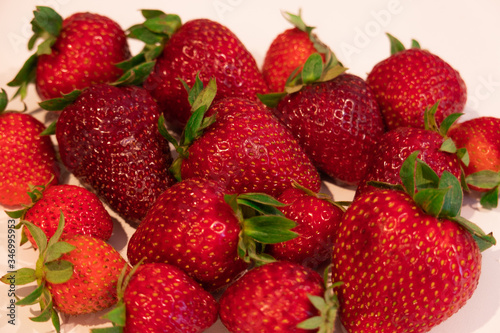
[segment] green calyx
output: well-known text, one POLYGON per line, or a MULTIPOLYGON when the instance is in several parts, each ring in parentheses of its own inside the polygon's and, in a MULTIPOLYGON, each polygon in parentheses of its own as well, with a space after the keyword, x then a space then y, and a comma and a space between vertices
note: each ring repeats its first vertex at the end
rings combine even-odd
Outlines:
POLYGON ((500 186, 500 172, 496 172, 491 170, 483 170, 469 175, 465 178, 465 182, 469 185, 474 186, 481 189, 488 190, 481 195, 480 203, 483 208, 489 209, 493 209, 498 207, 499 192, 500 186))
MULTIPOLYGON (((391 55, 393 55, 406 49, 404 45, 395 37, 387 32, 386 36, 387 35, 390 41, 390 49, 391 55)), ((421 49, 421 47, 419 43, 414 39, 412 39, 411 49, 412 48, 421 49)))
POLYGON ((73 273, 73 266, 71 262, 60 259, 63 254, 71 252, 76 247, 66 242, 60 241, 64 228, 64 217, 61 211, 58 228, 49 241, 45 234, 41 229, 30 222, 22 220, 17 227, 18 229, 22 224, 29 230, 37 245, 39 252, 39 256, 36 263, 35 269, 29 268, 22 268, 3 276, 0 281, 7 284, 24 285, 34 282, 37 282, 37 287, 34 291, 24 298, 18 300, 15 305, 22 306, 35 305, 37 302, 40 306, 40 314, 29 319, 35 322, 44 322, 51 320, 57 332, 60 332, 60 323, 58 313, 53 307, 52 297, 46 285, 47 282, 54 284, 66 283, 71 277, 73 273))

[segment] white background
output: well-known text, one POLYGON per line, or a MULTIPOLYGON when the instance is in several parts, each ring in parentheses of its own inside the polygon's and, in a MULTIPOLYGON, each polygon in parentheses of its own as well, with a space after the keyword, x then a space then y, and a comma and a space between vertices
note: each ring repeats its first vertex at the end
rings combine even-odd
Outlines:
MULTIPOLYGON (((226 25, 242 40, 261 66, 267 48, 276 35, 291 26, 280 15, 281 10, 297 13, 302 8, 304 21, 317 27, 316 32, 325 43, 330 46, 349 71, 364 78, 374 65, 389 55, 389 42, 384 32, 390 32, 408 46, 413 37, 425 48, 442 57, 460 72, 468 87, 468 100, 465 119, 480 116, 500 116, 500 13, 500 2, 495 0, 463 1, 442 0, 438 1, 421 0, 305 1, 234 0, 176 1, 131 1, 24 0, 10 1, 1 0, 0 5, 0 83, 12 97, 14 90, 6 86, 30 54, 25 47, 31 34, 30 22, 35 5, 51 6, 64 17, 79 11, 90 11, 109 16, 125 28, 142 21, 139 9, 160 9, 166 12, 179 14, 184 22, 194 18, 210 18, 226 25)), ((476 293, 456 315, 430 332, 434 333, 489 333, 500 332, 500 249, 495 247, 483 252, 483 270, 476 293)), ((29 308, 18 308, 15 327, 7 323, 8 288, 3 283, 0 287, 0 332, 51 332, 51 325, 31 323, 28 317, 32 315, 29 308)), ((477 223, 486 231, 492 231, 500 238, 500 209, 486 211, 478 207, 476 196, 468 196, 465 200, 462 215, 477 223)), ((62 332, 86 332, 95 325, 106 325, 99 314, 70 318, 63 317, 62 332)), ((134 230, 117 218, 114 233, 110 241, 126 258, 126 241, 134 230)), ((0 210, 0 275, 7 271, 7 216, 0 210)), ((17 268, 34 265, 35 255, 34 250, 26 245, 17 249, 17 268)), ((351 200, 354 191, 331 184, 325 184, 336 200, 351 200)), ((38 99, 32 88, 27 103, 30 112, 40 119, 45 120, 45 113, 37 108, 38 99)), ((207 331, 211 333, 227 332, 219 322, 207 331)), ((140 48, 138 43, 130 43, 134 53, 140 48)), ((21 109, 19 102, 13 102, 11 108, 21 109)), ((25 295, 27 291, 26 287, 19 290, 25 295)))

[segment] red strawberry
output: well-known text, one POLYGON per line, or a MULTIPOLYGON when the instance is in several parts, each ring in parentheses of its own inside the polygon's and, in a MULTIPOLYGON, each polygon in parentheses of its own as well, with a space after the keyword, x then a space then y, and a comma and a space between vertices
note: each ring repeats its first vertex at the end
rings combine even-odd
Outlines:
POLYGON ((102 84, 90 87, 81 92, 73 103, 65 107, 56 123, 56 134, 62 162, 82 183, 87 184, 96 191, 98 195, 124 218, 133 222, 139 222, 156 199, 174 181, 168 170, 172 159, 168 143, 161 135, 158 129, 158 119, 160 114, 156 104, 147 91, 142 88, 134 86, 125 86, 119 87, 102 84))
POLYGON ((3 165, 0 169, 0 204, 11 207, 31 204, 31 199, 28 194, 32 186, 41 184, 54 185, 58 183, 60 172, 59 166, 56 160, 55 149, 50 137, 40 135, 46 128, 41 122, 29 114, 11 111, 5 111, 7 104, 7 96, 3 88, 0 94, 0 154, 3 160, 3 165))
POLYGON ((202 288, 184 272, 175 266, 161 263, 147 263, 134 268, 126 278, 124 283, 117 288, 120 299, 116 309, 112 310, 115 314, 106 316, 117 326, 124 326, 124 332, 128 333, 143 332, 170 332, 201 333, 214 324, 218 315, 218 305, 213 296, 202 288), (115 320, 117 311, 123 316, 125 322, 115 320))
MULTIPOLYGON (((49 239, 53 236, 58 227, 61 212, 64 214, 66 222, 63 235, 70 234, 83 234, 106 240, 110 239, 113 229, 113 221, 100 200, 95 194, 80 186, 65 184, 51 186, 48 188, 37 188, 31 193, 35 199, 31 205, 22 211, 14 212, 22 214, 22 219, 29 221, 41 229, 49 239)), ((24 229, 30 242, 36 247, 36 244, 32 236, 27 229, 24 229)), ((9 215, 13 213, 9 211, 9 215)))
POLYGON ((459 73, 440 57, 426 50, 421 49, 418 43, 414 42, 411 49, 407 49, 396 39, 390 35, 392 56, 375 65, 367 77, 367 83, 373 91, 378 102, 388 130, 403 126, 417 127, 424 128, 423 114, 426 109, 439 102, 439 107, 436 114, 436 119, 439 125, 450 114, 462 112, 466 102, 466 86, 459 73))
POLYGON ((276 261, 252 269, 225 290, 220 299, 220 308, 219 313, 221 321, 230 332, 308 332, 321 326, 321 332, 333 332, 333 319, 335 315, 336 298, 331 298, 326 303, 323 299, 325 291, 324 282, 319 274, 315 271, 297 264, 283 261, 276 261), (320 310, 313 305, 312 299, 316 305, 321 302, 325 323, 315 325, 297 326, 312 318, 317 319, 320 315, 320 310))
POLYGON ((349 184, 357 184, 363 176, 370 162, 370 156, 376 142, 385 131, 382 117, 375 99, 370 89, 362 79, 352 74, 342 74, 331 80, 325 82, 313 83, 305 85, 297 92, 285 95, 273 110, 275 114, 291 131, 319 170, 334 178, 349 184))
POLYGON ((36 53, 30 57, 22 69, 13 81, 8 84, 12 86, 19 86, 22 98, 26 95, 26 85, 34 79, 37 91, 42 100, 61 97, 61 94, 67 94, 76 89, 82 89, 94 84, 113 82, 124 73, 116 64, 126 60, 131 56, 125 33, 117 23, 109 18, 98 14, 83 12, 76 13, 64 19, 51 8, 37 5, 32 23, 34 34, 27 47, 31 50, 38 38, 44 38, 44 42, 39 45, 36 53))
MULTIPOLYGON (((410 155, 404 167, 408 172, 402 174, 406 192, 390 189, 365 193, 357 197, 346 211, 335 238, 333 255, 332 280, 344 282, 337 290, 340 303, 340 319, 348 332, 426 332, 458 311, 472 295, 477 285, 481 268, 480 243, 483 250, 487 242, 494 245, 495 241, 491 235, 486 235, 476 226, 459 215, 462 203, 462 193, 459 180, 446 171, 440 180, 436 174, 428 174, 424 182, 414 174, 417 152, 410 155)), ((424 167, 417 165, 417 170, 424 167)))
POLYGON ((291 240, 281 243, 269 245, 267 252, 277 260, 285 260, 295 262, 314 269, 327 261, 331 261, 331 251, 333 243, 333 237, 344 211, 344 209, 333 201, 331 197, 310 191, 300 187, 298 188, 290 188, 284 191, 277 199, 287 205, 280 208, 286 217, 296 222, 298 225, 293 229, 299 236, 291 240))
POLYGON ((236 36, 226 27, 216 22, 206 19, 197 19, 184 23, 171 37, 166 44, 161 56, 157 58, 154 70, 144 83, 144 87, 151 92, 152 96, 157 100, 161 110, 164 114, 168 124, 172 125, 173 129, 180 131, 185 125, 191 114, 186 92, 183 82, 190 86, 194 84, 197 73, 205 84, 212 78, 216 79, 218 85, 217 98, 230 97, 244 97, 249 99, 256 100, 256 93, 267 93, 267 87, 265 83, 254 58, 236 36))
POLYGON ((307 26, 303 21, 300 15, 293 15, 289 13, 284 14, 285 18, 294 25, 294 28, 288 29, 281 33, 273 40, 266 53, 263 65, 262 71, 264 79, 268 87, 271 92, 282 92, 289 77, 296 69, 300 69, 311 54, 319 52, 324 60, 328 50, 319 40, 316 35, 312 33, 314 27, 307 26))

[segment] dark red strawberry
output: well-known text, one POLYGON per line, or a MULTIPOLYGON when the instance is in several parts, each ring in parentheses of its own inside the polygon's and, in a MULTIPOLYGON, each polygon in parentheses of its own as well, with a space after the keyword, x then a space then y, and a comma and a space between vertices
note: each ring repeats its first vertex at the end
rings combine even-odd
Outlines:
POLYGON ((0 93, 0 154, 4 163, 0 169, 0 204, 11 207, 31 204, 31 199, 28 193, 34 186, 43 184, 50 185, 58 184, 60 172, 59 165, 56 159, 55 149, 50 137, 40 135, 46 128, 44 124, 30 114, 12 111, 6 111, 8 100, 6 92, 2 89, 0 93))
POLYGON ((155 102, 144 88, 133 86, 115 86, 100 84, 88 88, 81 92, 73 103, 65 107, 56 123, 56 134, 62 162, 82 183, 87 184, 96 191, 98 195, 123 217, 134 222, 139 222, 159 195, 174 182, 168 170, 172 159, 168 143, 161 135, 158 129, 158 121, 160 113, 155 102))
POLYGON ((280 208, 286 217, 296 222, 298 226, 293 229, 299 236, 291 240, 281 243, 269 245, 266 251, 277 260, 283 260, 295 262, 311 268, 315 269, 327 261, 331 261, 331 251, 333 243, 333 237, 344 211, 341 205, 334 202, 330 196, 312 192, 304 188, 297 187, 285 190, 277 199, 287 205, 280 208))
POLYGON ((486 235, 477 226, 461 217, 462 195, 460 181, 450 173, 445 171, 440 179, 428 166, 416 163, 417 151, 406 160, 402 177, 405 191, 390 189, 368 192, 357 197, 346 211, 335 237, 332 265, 332 279, 336 282, 344 282, 336 289, 340 303, 340 319, 348 332, 426 332, 458 311, 472 295, 476 288, 481 270, 481 251, 495 243, 492 235, 486 235), (426 174, 418 176, 418 169, 427 169, 426 174))
POLYGON ((332 295, 325 300, 325 285, 321 276, 315 271, 297 264, 283 261, 276 261, 252 269, 225 290, 220 299, 220 308, 219 313, 221 321, 230 332, 310 332, 314 329, 320 328, 320 332, 333 332, 333 325, 337 303, 337 299, 332 295), (310 322, 314 320, 314 326, 310 322), (319 309, 314 305, 318 305, 319 309))
POLYGON ((225 97, 242 97, 257 100, 256 93, 267 93, 267 87, 260 72, 255 60, 239 39, 226 27, 216 22, 206 19, 195 19, 185 23, 173 34, 166 44, 162 54, 157 58, 154 70, 144 83, 144 86, 158 102, 167 122, 174 129, 180 132, 187 122, 191 114, 186 91, 183 82, 189 86, 193 85, 198 74, 205 85, 213 77, 218 84, 217 99, 225 97))
POLYGON ((26 85, 32 81, 36 82, 36 88, 39 96, 43 100, 61 97, 61 94, 67 94, 76 89, 82 89, 94 84, 112 82, 121 76, 124 72, 115 65, 130 58, 130 52, 125 33, 117 23, 109 18, 98 14, 83 12, 76 13, 64 19, 51 8, 37 5, 31 25, 34 33, 28 44, 30 51, 40 37, 44 39, 33 56, 28 60, 14 80, 9 83, 10 86, 19 86, 22 99, 26 94, 26 85))
POLYGON ((459 73, 446 62, 435 54, 423 49, 414 41, 412 48, 407 49, 395 38, 389 35, 391 42, 391 56, 375 65, 367 77, 367 83, 373 91, 378 102, 388 130, 403 126, 417 127, 424 128, 423 115, 425 110, 439 101, 439 107, 436 114, 436 119, 439 125, 450 114, 463 112, 466 101, 466 86, 459 73))

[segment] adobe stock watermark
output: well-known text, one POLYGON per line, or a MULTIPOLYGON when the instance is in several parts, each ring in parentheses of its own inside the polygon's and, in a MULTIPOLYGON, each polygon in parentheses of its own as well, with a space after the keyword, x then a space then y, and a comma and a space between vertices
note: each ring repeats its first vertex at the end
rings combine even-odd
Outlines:
POLYGON ((367 48, 375 38, 384 33, 386 28, 391 24, 393 17, 402 13, 404 9, 400 0, 388 0, 386 7, 378 10, 373 10, 369 13, 372 19, 366 22, 363 27, 359 27, 354 28, 354 36, 351 43, 343 42, 339 44, 339 49, 342 53, 344 59, 348 62, 353 55, 357 55, 361 53, 363 49, 367 48))
POLYGON ((478 83, 474 87, 468 94, 468 99, 467 103, 472 109, 477 110, 480 108, 481 101, 484 101, 490 98, 494 93, 500 89, 500 79, 496 78, 490 73, 487 77, 483 76, 478 76, 478 83))
POLYGON ((17 320, 16 315, 17 315, 16 300, 16 283, 14 274, 13 274, 16 269, 16 257, 17 253, 16 236, 16 220, 12 219, 9 219, 7 225, 7 255, 6 262, 8 269, 7 276, 8 285, 9 287, 6 295, 9 301, 7 307, 7 322, 11 325, 15 325, 17 320))
POLYGON ((232 12, 242 4, 245 0, 214 0, 212 3, 214 9, 217 16, 222 21, 227 14, 232 12))

